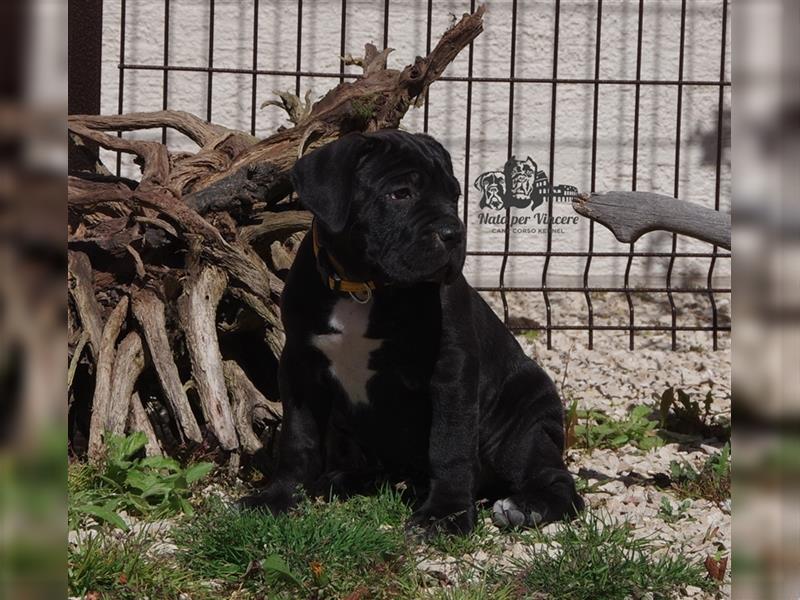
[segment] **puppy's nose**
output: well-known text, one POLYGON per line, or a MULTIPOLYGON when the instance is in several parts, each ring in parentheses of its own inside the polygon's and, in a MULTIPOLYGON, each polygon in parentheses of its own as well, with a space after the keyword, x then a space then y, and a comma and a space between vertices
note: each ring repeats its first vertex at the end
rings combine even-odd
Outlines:
POLYGON ((453 248, 461 243, 463 235, 462 228, 457 225, 448 224, 437 227, 436 234, 443 244, 448 248, 453 248))

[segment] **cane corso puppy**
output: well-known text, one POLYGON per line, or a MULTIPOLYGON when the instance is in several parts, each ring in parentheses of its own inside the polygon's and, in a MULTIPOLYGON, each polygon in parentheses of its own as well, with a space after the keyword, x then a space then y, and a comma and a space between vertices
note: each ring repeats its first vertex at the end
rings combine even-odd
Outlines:
POLYGON ((476 499, 493 500, 493 518, 500 527, 537 525, 574 515, 583 505, 562 459, 564 436, 562 403, 548 374, 524 354, 516 340, 461 273, 465 255, 465 229, 456 209, 460 191, 448 152, 431 136, 388 130, 365 134, 352 133, 299 159, 290 176, 301 203, 315 215, 311 233, 302 242, 282 295, 282 316, 287 339, 280 363, 279 381, 284 413, 276 474, 263 493, 243 499, 244 507, 265 506, 275 514, 292 508, 304 492, 344 497, 373 490, 382 482, 406 481, 418 499, 409 524, 430 532, 468 533, 476 523, 476 499))

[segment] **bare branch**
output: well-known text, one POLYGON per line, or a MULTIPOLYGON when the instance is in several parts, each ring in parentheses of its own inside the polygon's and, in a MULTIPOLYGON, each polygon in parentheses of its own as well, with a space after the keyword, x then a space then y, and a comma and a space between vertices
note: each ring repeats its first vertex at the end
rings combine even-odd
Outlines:
POLYGON ((231 409, 226 390, 222 365, 222 360, 216 330, 216 312, 218 304, 227 286, 227 280, 225 273, 214 267, 206 267, 198 275, 190 277, 185 283, 183 293, 178 301, 178 313, 185 335, 191 361, 194 378, 207 425, 215 435, 223 449, 230 451, 238 449, 238 441, 231 409))
POLYGON ((102 455, 104 427, 107 421, 108 407, 110 399, 113 367, 116 353, 116 340, 127 315, 129 299, 125 296, 111 313, 104 327, 96 365, 96 377, 90 424, 88 455, 91 461, 97 461, 102 455))
POLYGON ((113 435, 123 435, 130 411, 130 401, 136 382, 144 367, 144 354, 141 339, 137 332, 131 331, 121 342, 117 350, 113 371, 111 388, 104 430, 113 435))
POLYGON ((163 452, 162 448, 149 417, 142 403, 138 393, 134 392, 130 399, 130 412, 128 428, 130 432, 144 432, 148 440, 145 446, 145 452, 147 456, 163 456, 163 452))
POLYGON ((84 331, 88 333, 90 345, 95 359, 98 360, 100 349, 102 344, 103 326, 100 307, 94 294, 93 279, 91 265, 87 256, 80 252, 68 251, 68 258, 69 290, 74 302, 84 331))
POLYGON ((603 193, 583 194, 572 201, 575 212, 604 224, 620 242, 634 242, 642 235, 650 231, 664 230, 689 236, 731 250, 731 219, 730 215, 695 204, 664 195, 645 192, 635 192, 616 191, 603 193))
POLYGON ((181 381, 178 369, 174 360, 172 350, 169 344, 163 302, 150 290, 140 290, 134 294, 132 307, 134 316, 141 325, 151 358, 168 404, 177 422, 179 432, 191 441, 198 443, 202 441, 202 433, 192 410, 181 381))

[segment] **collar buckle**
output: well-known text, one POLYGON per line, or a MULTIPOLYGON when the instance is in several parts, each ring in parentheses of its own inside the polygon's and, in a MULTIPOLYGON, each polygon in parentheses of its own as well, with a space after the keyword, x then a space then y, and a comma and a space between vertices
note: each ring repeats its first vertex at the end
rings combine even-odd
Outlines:
POLYGON ((356 302, 360 304, 368 304, 372 299, 372 290, 370 287, 366 287, 364 292, 348 292, 351 298, 356 302), (363 294, 363 296, 360 295, 363 294))

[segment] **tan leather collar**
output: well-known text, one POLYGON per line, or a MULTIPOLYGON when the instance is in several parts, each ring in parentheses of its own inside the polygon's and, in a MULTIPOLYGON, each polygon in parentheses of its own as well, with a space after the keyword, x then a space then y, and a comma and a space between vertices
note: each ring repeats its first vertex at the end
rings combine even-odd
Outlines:
POLYGON ((314 254, 320 271, 323 275, 323 279, 332 291, 354 294, 354 299, 361 301, 368 301, 376 287, 375 282, 371 280, 365 281, 355 281, 346 279, 343 267, 328 250, 322 247, 319 242, 319 237, 316 219, 313 219, 311 229, 314 254), (330 265, 325 264, 326 260, 330 265))

